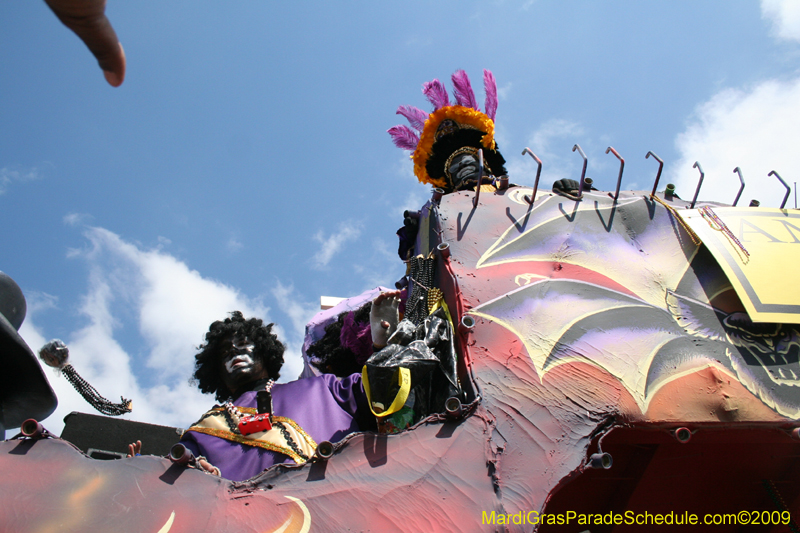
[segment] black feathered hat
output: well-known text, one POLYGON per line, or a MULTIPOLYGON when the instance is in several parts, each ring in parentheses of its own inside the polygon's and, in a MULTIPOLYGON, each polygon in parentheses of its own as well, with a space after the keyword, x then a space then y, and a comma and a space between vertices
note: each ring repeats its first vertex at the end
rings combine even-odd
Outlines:
POLYGON ((480 111, 468 77, 462 69, 452 75, 456 104, 452 105, 444 85, 437 78, 423 85, 423 92, 434 107, 434 111, 429 114, 413 106, 399 106, 397 113, 405 116, 411 126, 399 125, 387 130, 396 146, 413 152, 414 172, 420 182, 444 188, 448 193, 454 190, 453 180, 449 174, 449 162, 459 153, 469 152, 476 155, 479 148, 483 150, 484 162, 494 176, 506 175, 505 160, 498 150, 494 137, 494 122, 497 106, 497 89, 493 73, 484 69, 484 84, 486 95, 485 112, 480 111))

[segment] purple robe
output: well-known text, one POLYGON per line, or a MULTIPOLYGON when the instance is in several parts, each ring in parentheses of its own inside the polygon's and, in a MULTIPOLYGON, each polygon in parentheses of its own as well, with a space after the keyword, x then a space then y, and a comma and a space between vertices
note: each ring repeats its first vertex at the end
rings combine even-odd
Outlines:
MULTIPOLYGON (((275 384, 272 389, 273 415, 287 417, 297 422, 317 443, 325 441, 337 442, 350 433, 360 431, 355 419, 358 412, 369 409, 360 374, 354 374, 341 380, 332 374, 326 374, 316 377, 298 380, 283 384, 275 384)), ((277 463, 293 463, 292 458, 280 453, 253 446, 244 445, 213 436, 193 431, 186 431, 180 441, 197 456, 205 456, 211 464, 219 468, 223 477, 236 481, 248 479, 277 463)), ((256 407, 256 391, 248 391, 236 399, 232 404, 242 407, 256 407)))

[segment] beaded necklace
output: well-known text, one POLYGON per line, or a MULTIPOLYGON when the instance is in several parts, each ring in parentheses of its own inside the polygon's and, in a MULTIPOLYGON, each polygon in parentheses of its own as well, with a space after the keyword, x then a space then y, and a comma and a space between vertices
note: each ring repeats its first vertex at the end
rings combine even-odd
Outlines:
POLYGON ((693 243, 697 246, 703 243, 697 235, 688 225, 683 219, 678 212, 674 207, 664 202, 662 199, 655 195, 650 195, 651 198, 659 203, 667 209, 667 210, 677 221, 684 229, 690 237, 693 243))
MULTIPOLYGON (((232 433, 240 435, 239 424, 243 416, 241 411, 229 400, 223 406, 226 413, 226 420, 232 433)), ((272 425, 278 428, 289 446, 302 460, 308 461, 310 457, 306 456, 292 438, 285 424, 279 421, 274 421, 272 425)), ((270 378, 267 382, 264 389, 269 395, 269 405, 268 412, 271 419, 273 415, 271 392, 272 388, 275 383, 274 379, 270 378)))
POLYGON ((722 232, 730 240, 742 251, 747 258, 749 258, 750 254, 740 241, 732 232, 720 217, 714 212, 710 206, 705 206, 699 209, 702 217, 706 219, 712 229, 722 232))

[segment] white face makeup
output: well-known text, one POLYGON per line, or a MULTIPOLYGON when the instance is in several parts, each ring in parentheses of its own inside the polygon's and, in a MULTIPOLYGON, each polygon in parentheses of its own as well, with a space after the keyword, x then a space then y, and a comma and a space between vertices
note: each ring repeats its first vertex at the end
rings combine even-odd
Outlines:
POLYGON ((224 364, 226 370, 229 374, 233 373, 235 369, 241 369, 253 366, 254 362, 250 353, 252 353, 252 347, 248 353, 243 353, 234 355, 227 359, 224 364))
POLYGON ((268 377, 266 372, 260 359, 254 355, 255 345, 248 337, 238 336, 231 340, 230 348, 220 362, 221 364, 222 380, 225 385, 230 391, 235 392, 241 387, 252 381, 268 377))
POLYGON ((232 345, 234 350, 240 352, 245 352, 252 353, 255 347, 254 343, 250 342, 246 337, 244 338, 237 337, 232 341, 232 345))

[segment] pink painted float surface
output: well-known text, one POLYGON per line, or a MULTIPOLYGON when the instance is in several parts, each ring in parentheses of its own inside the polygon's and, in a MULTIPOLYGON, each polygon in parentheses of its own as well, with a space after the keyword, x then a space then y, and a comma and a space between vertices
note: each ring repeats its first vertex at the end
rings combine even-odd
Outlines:
MULTIPOLYGON (((331 460, 298 466, 279 465, 246 482, 233 483, 150 456, 106 462, 90 459, 61 439, 14 439, 0 443, 0 523, 5 531, 605 531, 649 530, 646 526, 618 524, 580 525, 577 515, 694 514, 756 512, 789 512, 791 519, 753 529, 778 532, 795 530, 800 506, 800 441, 792 437, 800 415, 800 389, 796 385, 800 336, 797 325, 751 322, 735 290, 708 249, 694 240, 681 218, 645 193, 622 193, 616 203, 607 193, 587 192, 580 201, 541 192, 532 208, 523 199, 530 189, 514 187, 504 191, 484 191, 475 207, 470 193, 453 193, 421 209, 417 253, 437 255, 435 284, 441 288, 458 331, 459 377, 467 396, 461 418, 432 417, 397 435, 354 434, 337 444, 331 460), (569 524, 541 524, 541 515, 569 517, 569 524), (603 453, 611 457, 611 468, 590 468, 603 453), (448 244, 448 258, 436 251, 440 243, 448 244)), ((671 525, 670 530, 740 531, 740 524, 709 526, 671 525)), ((681 211, 685 203, 675 199, 664 202, 681 211)))

